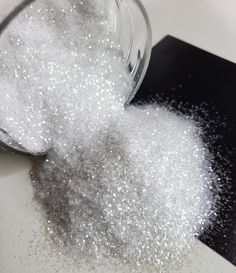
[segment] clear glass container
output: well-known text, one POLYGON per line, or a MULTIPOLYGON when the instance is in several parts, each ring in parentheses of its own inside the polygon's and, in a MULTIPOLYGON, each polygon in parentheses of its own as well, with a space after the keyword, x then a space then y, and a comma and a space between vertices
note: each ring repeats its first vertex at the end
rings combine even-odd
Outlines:
MULTIPOLYGON (((152 40, 151 27, 149 19, 145 9, 141 2, 138 0, 115 0, 115 4, 116 3, 114 12, 118 23, 118 29, 119 41, 123 55, 123 57, 127 65, 128 69, 132 76, 133 80, 133 89, 126 102, 127 106, 135 95, 141 84, 147 70, 150 58, 152 45, 152 40)), ((13 139, 4 131, 0 129, 0 146, 8 150, 20 153, 28 154, 28 152, 13 139)))

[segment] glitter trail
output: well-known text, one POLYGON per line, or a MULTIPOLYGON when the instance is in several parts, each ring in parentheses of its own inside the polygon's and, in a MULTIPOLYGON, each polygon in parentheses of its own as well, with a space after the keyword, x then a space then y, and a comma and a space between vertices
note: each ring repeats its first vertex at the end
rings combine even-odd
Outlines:
POLYGON ((157 105, 131 107, 124 108, 124 104, 132 89, 132 80, 123 61, 118 39, 119 20, 114 15, 115 3, 109 0, 89 1, 66 0, 62 1, 51 0, 49 1, 37 1, 20 14, 15 21, 11 23, 0 39, 0 86, 2 94, 0 105, 0 127, 24 148, 33 153, 48 152, 47 157, 39 161, 33 168, 31 174, 36 199, 44 210, 50 235, 55 244, 74 253, 77 260, 89 259, 89 263, 110 259, 115 263, 125 264, 143 272, 165 271, 169 266, 181 263, 184 254, 188 252, 194 240, 211 222, 215 213, 214 209, 214 196, 211 190, 216 178, 207 159, 208 151, 201 141, 199 129, 191 119, 174 113, 157 105))

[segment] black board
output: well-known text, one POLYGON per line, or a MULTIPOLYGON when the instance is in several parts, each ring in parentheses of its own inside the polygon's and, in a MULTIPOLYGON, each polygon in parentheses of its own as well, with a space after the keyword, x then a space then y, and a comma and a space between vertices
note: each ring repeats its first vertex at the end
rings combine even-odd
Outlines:
POLYGON ((226 124, 224 128, 219 124, 216 126, 214 134, 218 134, 222 137, 215 141, 214 145, 221 147, 221 152, 230 160, 229 164, 225 166, 228 170, 229 174, 229 180, 224 181, 230 188, 229 192, 222 193, 224 199, 231 199, 219 212, 218 220, 220 220, 221 226, 216 224, 210 232, 206 231, 199 239, 232 263, 236 266, 236 200, 234 196, 236 192, 236 154, 234 150, 236 147, 236 64, 232 63, 212 54, 170 36, 166 36, 163 40, 158 43, 153 49, 149 67, 146 75, 140 89, 131 103, 142 103, 154 98, 157 102, 174 99, 176 105, 182 103, 191 106, 199 106, 205 103, 211 119, 213 120, 217 112, 217 120, 223 119, 226 124))

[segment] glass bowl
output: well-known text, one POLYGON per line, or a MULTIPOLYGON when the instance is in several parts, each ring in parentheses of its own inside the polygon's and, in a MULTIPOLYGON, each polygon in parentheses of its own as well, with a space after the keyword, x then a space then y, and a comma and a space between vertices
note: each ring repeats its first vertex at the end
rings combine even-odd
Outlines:
MULTIPOLYGON (((126 107, 135 95, 141 84, 147 70, 151 54, 152 44, 152 40, 151 27, 149 19, 145 9, 141 2, 138 0, 115 0, 114 6, 116 10, 114 10, 115 15, 117 21, 116 30, 118 34, 118 40, 120 45, 124 60, 131 75, 133 80, 133 89, 126 102, 126 107)), ((6 150, 10 150, 18 153, 29 154, 24 147, 21 146, 4 131, 0 127, 0 147, 6 150)), ((37 156, 42 154, 32 154, 37 156)), ((21 11, 22 7, 18 10, 21 11)))

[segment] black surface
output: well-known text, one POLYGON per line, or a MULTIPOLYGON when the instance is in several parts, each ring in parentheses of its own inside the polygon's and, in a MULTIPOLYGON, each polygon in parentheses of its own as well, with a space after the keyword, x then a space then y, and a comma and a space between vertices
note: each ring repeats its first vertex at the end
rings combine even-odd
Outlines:
MULTIPOLYGON (((223 177, 225 185, 230 188, 229 192, 222 193, 222 200, 229 200, 227 204, 220 210, 217 222, 221 225, 215 223, 213 229, 203 234, 200 239, 201 240, 236 266, 236 206, 234 194, 236 190, 236 154, 234 150, 236 147, 236 64, 230 62, 186 43, 167 35, 161 42, 160 41, 153 49, 150 65, 142 85, 132 103, 146 101, 153 97, 157 102, 174 99, 176 105, 183 103, 189 106, 201 106, 204 102, 209 115, 207 119, 218 121, 217 127, 214 124, 214 129, 212 134, 221 136, 221 138, 215 139, 212 143, 212 147, 213 151, 221 152, 230 161, 224 166, 230 174, 228 180, 223 177), (225 121, 224 123, 219 120, 225 121)), ((208 133, 212 130, 208 128, 208 133)))

